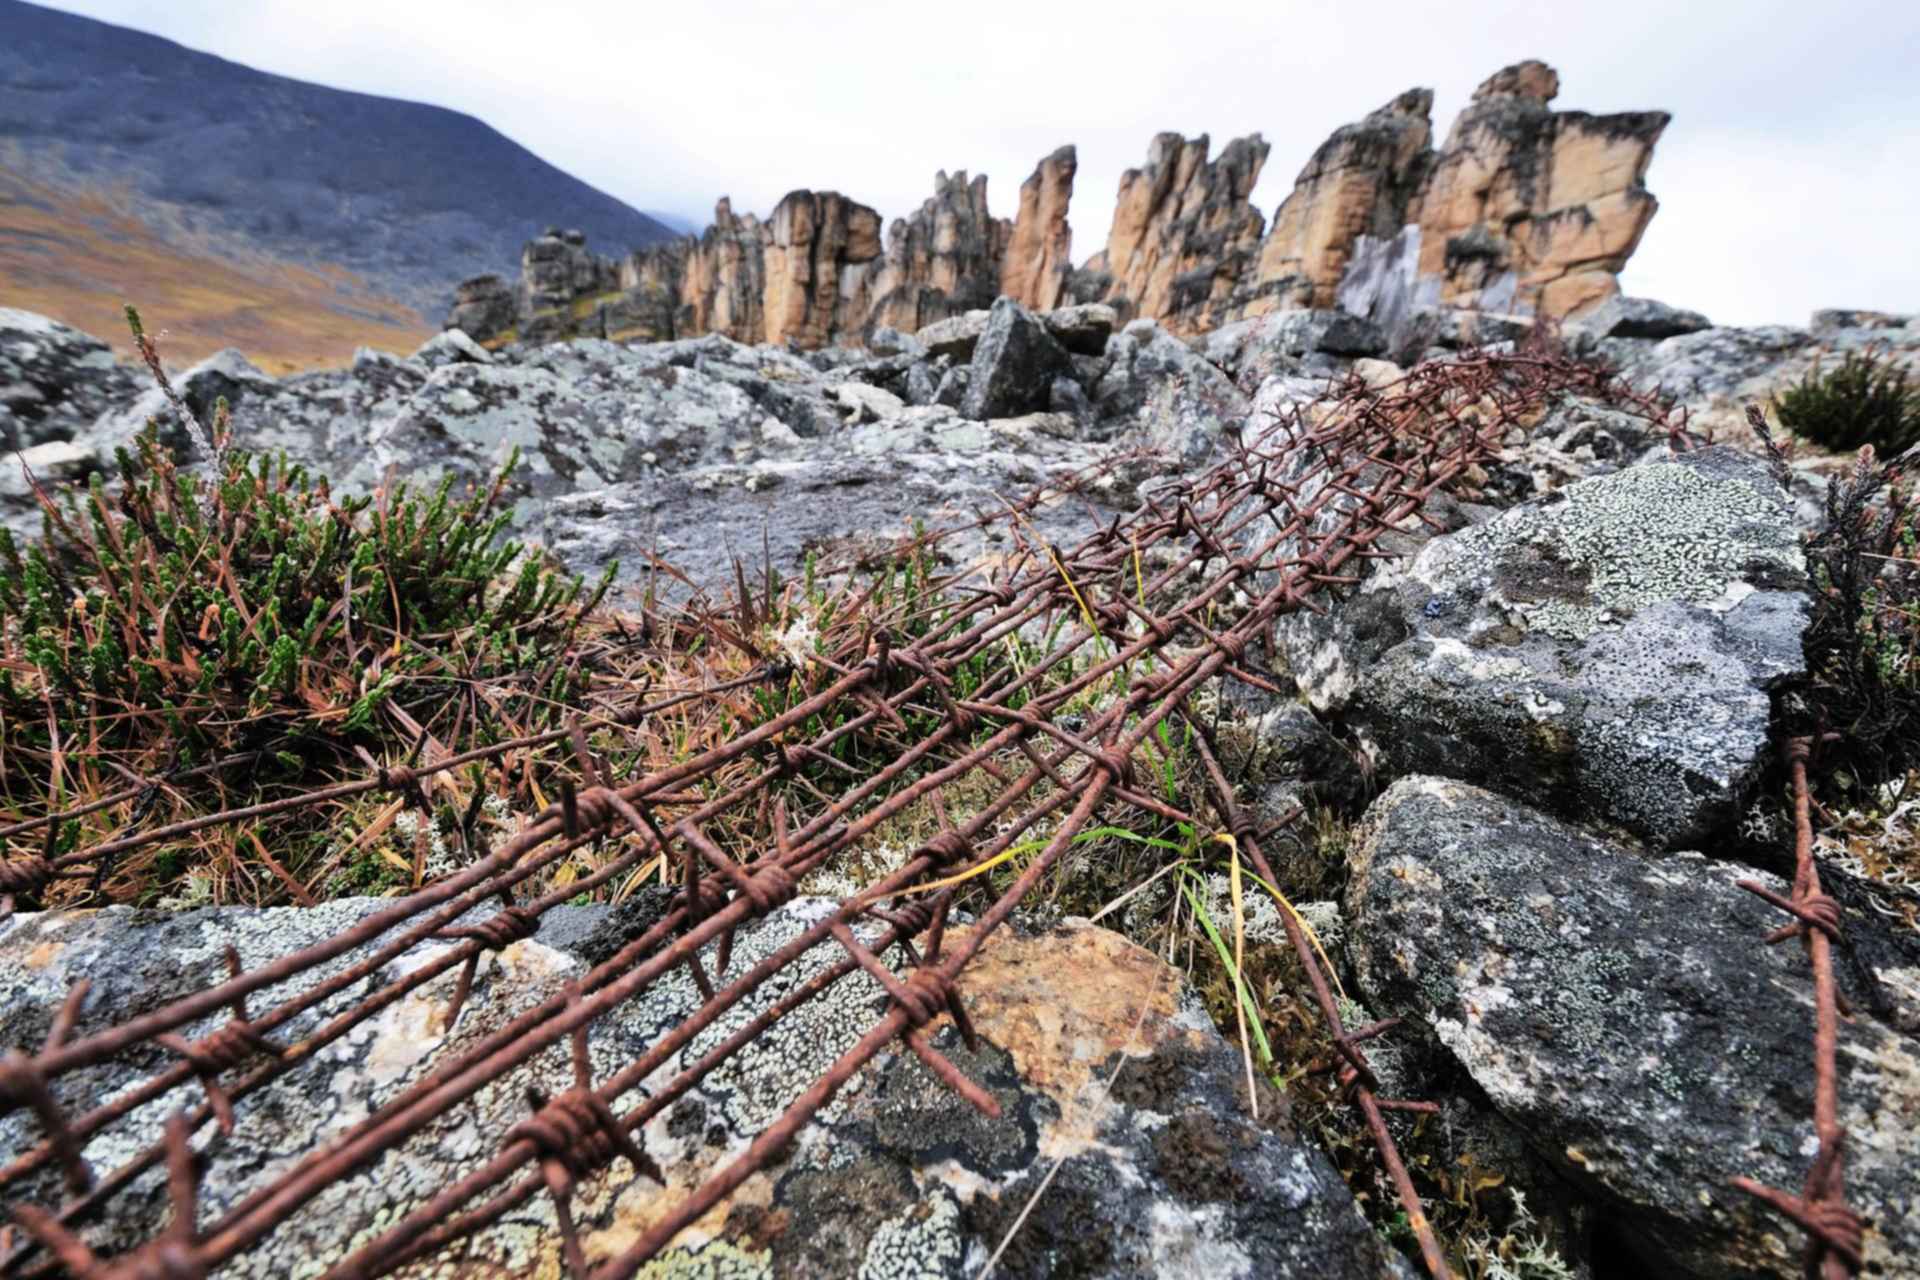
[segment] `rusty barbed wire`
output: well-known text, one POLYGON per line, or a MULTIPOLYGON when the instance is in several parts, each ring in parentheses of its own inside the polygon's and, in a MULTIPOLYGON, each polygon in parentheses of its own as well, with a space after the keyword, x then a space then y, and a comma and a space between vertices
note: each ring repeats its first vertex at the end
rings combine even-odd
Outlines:
POLYGON ((1784 744, 1793 800, 1795 831, 1795 873, 1790 898, 1779 895, 1756 880, 1741 880, 1737 884, 1791 915, 1792 921, 1766 936, 1770 945, 1796 938, 1802 939, 1814 980, 1814 1127, 1817 1149, 1798 1198, 1745 1177, 1734 1178, 1733 1185, 1778 1211, 1808 1233, 1802 1262, 1808 1280, 1845 1280, 1861 1270, 1864 1222, 1846 1201, 1844 1182, 1846 1132, 1838 1117, 1837 1052, 1841 1000, 1835 979, 1832 949, 1840 940, 1841 904, 1823 891, 1814 857, 1808 767, 1815 741, 1802 735, 1784 744))
MULTIPOLYGON (((1190 716, 1189 696, 1223 674, 1268 686, 1273 622, 1343 585, 1384 535, 1426 515, 1427 500, 1496 461, 1559 391, 1604 396, 1670 426, 1597 369, 1526 351, 1420 366, 1383 388, 1351 380, 1245 441, 1209 472, 1155 486, 1138 507, 1062 550, 1041 540, 1016 503, 996 520, 1014 549, 993 567, 967 566, 927 584, 938 608, 909 600, 890 616, 862 616, 823 635, 816 662, 767 661, 746 676, 443 760, 376 766, 368 779, 133 832, 22 867, 10 863, 0 888, 34 886, 180 835, 372 790, 405 793, 424 775, 536 745, 568 748, 582 780, 469 865, 323 939, 247 970, 231 955, 226 978, 112 1025, 82 1028, 85 987, 76 987, 42 1048, 0 1058, 0 1110, 29 1110, 42 1139, 0 1167, 0 1192, 58 1171, 69 1193, 56 1209, 26 1204, 17 1216, 28 1237, 0 1259, 0 1274, 102 1276, 125 1260, 171 1275, 205 1274, 259 1246, 317 1194, 399 1149, 479 1092, 555 1046, 572 1045, 573 1083, 498 1135, 498 1151, 381 1228, 327 1270, 330 1277, 381 1276, 480 1232, 544 1189, 555 1201, 566 1268, 602 1280, 626 1278, 779 1153, 855 1074, 895 1042, 986 1115, 998 1106, 934 1045, 928 1030, 942 1016, 973 1041, 961 979, 971 960, 1107 805, 1199 823, 1134 783, 1134 757, 1162 723, 1190 716), (654 924, 558 993, 446 1051, 426 1073, 316 1149, 278 1163, 197 1230, 172 1227, 135 1253, 98 1260, 75 1235, 147 1170, 165 1164, 176 1205, 194 1206, 197 1184, 183 1144, 211 1121, 224 1132, 245 1101, 398 1001, 446 978, 448 1035, 474 1000, 480 958, 532 935, 547 911, 655 862, 679 874, 671 905, 654 924), (726 1164, 590 1273, 570 1212, 574 1187, 617 1160, 657 1178, 639 1130, 782 1018, 858 971, 877 984, 887 1003, 863 1034, 726 1164), (916 805, 929 807, 940 827, 899 865, 743 971, 730 974, 734 933, 793 899, 804 880, 916 805), (685 759, 616 785, 596 762, 584 729, 623 730, 678 704, 755 686, 781 696, 759 723, 685 759), (699 994, 696 1008, 597 1084, 583 1046, 594 1021, 682 969, 699 994), (620 1101, 744 1000, 818 947, 836 958, 626 1110, 620 1101), (205 1099, 168 1117, 165 1136, 109 1171, 87 1166, 86 1145, 189 1081, 205 1099), (935 882, 1000 861, 1024 841, 1041 846, 961 936, 946 928, 956 889, 935 882), (163 1051, 144 1078, 70 1116, 54 1091, 64 1078, 141 1052, 163 1051), (589 874, 528 898, 514 892, 582 847, 611 838, 619 850, 589 874), (723 819, 764 812, 772 844, 750 857, 718 833, 723 819), (855 770, 833 752, 864 737, 885 743, 884 764, 855 770), (293 1041, 273 1033, 355 989, 360 996, 293 1041), (1036 661, 986 663, 1016 635, 1050 636, 1036 661), (993 779, 989 800, 957 808, 944 789, 977 775, 993 779), (396 975, 389 963, 428 940, 441 948, 396 975), (189 1039, 190 1028, 226 1011, 228 1021, 189 1039), (271 989, 298 976, 309 985, 275 998, 271 989), (987 673, 974 685, 956 679, 967 663, 987 673)), ((1451 1275, 1381 1111, 1430 1105, 1381 1099, 1360 1044, 1389 1027, 1345 1028, 1319 958, 1286 912, 1281 913, 1340 1063, 1340 1085, 1359 1110, 1434 1277, 1451 1275)), ((1255 829, 1203 732, 1196 736, 1213 806, 1257 872, 1277 884, 1259 845, 1279 828, 1255 829)))

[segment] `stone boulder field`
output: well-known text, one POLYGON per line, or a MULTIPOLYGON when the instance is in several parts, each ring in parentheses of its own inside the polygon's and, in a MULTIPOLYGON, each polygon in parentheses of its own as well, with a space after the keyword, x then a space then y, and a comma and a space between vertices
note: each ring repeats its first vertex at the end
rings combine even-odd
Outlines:
POLYGON ((447 329, 407 356, 361 349, 347 367, 272 378, 231 349, 155 381, 57 319, 0 308, 0 1207, 0 1276, 1417 1277, 1733 1280, 1823 1273, 1808 1240, 1845 1274, 1920 1278, 1920 859, 1908 792, 1848 756, 1834 694, 1878 672, 1876 713, 1920 704, 1897 647, 1916 572, 1905 510, 1850 453, 1773 450, 1745 411, 1861 354, 1920 378, 1920 317, 1823 310, 1805 327, 1730 328, 1616 285, 1654 203, 1639 182, 1666 115, 1552 111, 1558 76, 1530 62, 1491 77, 1436 150, 1425 91, 1407 92, 1320 147, 1270 224, 1248 203, 1267 145, 1162 135, 1124 183, 1106 251, 1071 265, 1072 148, 1041 161, 1009 222, 990 216, 984 178, 943 175, 927 207, 891 225, 838 193, 794 192, 764 222, 722 204, 708 233, 606 264, 562 231, 528 245, 521 288, 470 280, 447 329), (476 499, 481 548, 424 595, 402 608, 403 557, 429 561, 437 486, 476 499), (542 600, 539 566, 606 584, 589 606, 553 596, 554 632, 450 611, 463 601, 542 600), (215 422, 242 455, 280 455, 326 481, 307 509, 202 441, 215 422), (194 541, 193 503, 255 503, 219 537, 194 541), (148 427, 179 464, 158 491, 133 454, 148 427), (340 562, 290 616, 284 584, 340 562), (485 558, 508 538, 528 548, 527 572, 485 558))

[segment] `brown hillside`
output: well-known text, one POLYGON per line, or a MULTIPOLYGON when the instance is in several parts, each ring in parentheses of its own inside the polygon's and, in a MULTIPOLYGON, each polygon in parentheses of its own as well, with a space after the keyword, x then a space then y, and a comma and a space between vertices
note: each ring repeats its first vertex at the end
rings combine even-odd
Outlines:
POLYGON ((265 258, 239 262, 209 247, 203 254, 173 244, 110 196, 54 190, 0 168, 0 304, 40 312, 99 336, 125 355, 133 354, 121 308, 133 301, 161 339, 168 362, 188 363, 227 346, 239 347, 260 367, 275 374, 345 361, 358 345, 406 353, 433 333, 409 306, 374 294, 361 280, 343 271, 296 266, 265 258))

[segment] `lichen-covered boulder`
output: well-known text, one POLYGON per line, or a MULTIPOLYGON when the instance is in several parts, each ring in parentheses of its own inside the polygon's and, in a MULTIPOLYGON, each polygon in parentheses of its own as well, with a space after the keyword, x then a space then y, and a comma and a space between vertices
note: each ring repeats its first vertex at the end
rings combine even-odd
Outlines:
POLYGON ((1401 573, 1379 573, 1342 609, 1367 618, 1365 654, 1336 648, 1295 663, 1296 677, 1347 691, 1345 719, 1369 746, 1385 777, 1430 771, 1491 786, 1573 816, 1620 826, 1670 848, 1697 840, 1734 818, 1769 746, 1769 688, 1803 670, 1801 638, 1811 611, 1803 563, 1786 501, 1761 459, 1718 446, 1639 465, 1565 487, 1473 527, 1431 540, 1401 573))
POLYGON ((0 449, 11 450, 53 441, 68 440, 87 429, 102 412, 136 395, 143 376, 117 363, 107 344, 87 333, 32 312, 0 306, 0 449))
MULTIPOLYGON (((970 1053, 944 1019, 928 1028, 939 1046, 1001 1104, 1002 1118, 989 1122, 937 1082, 911 1054, 888 1051, 855 1078, 787 1151, 673 1241, 647 1274, 746 1277, 971 1277, 1010 1233, 1003 1276, 1402 1276, 1327 1159, 1289 1128, 1284 1098, 1265 1089, 1256 1123, 1237 1089, 1238 1060, 1177 974, 1147 952, 1103 930, 1083 928, 1027 936, 1009 928, 990 940, 959 985, 983 1042, 970 1053), (1024 1219, 1020 1215, 1055 1161, 1060 1168, 1024 1219)), ((233 1133, 203 1132, 202 1222, 224 1215, 265 1173, 316 1150, 516 1013, 559 992, 656 918, 657 897, 619 908, 563 908, 548 914, 537 936, 489 955, 457 1023, 446 1024, 454 971, 406 995, 263 1090, 238 1100, 233 1133)), ((94 983, 78 1022, 83 1034, 219 977, 226 943, 250 966, 343 929, 379 904, 361 899, 304 910, 215 910, 171 915, 123 910, 18 917, 0 930, 0 1048, 35 1047, 75 978, 94 983)), ((784 1017, 635 1134, 667 1182, 641 1177, 622 1159, 580 1183, 570 1202, 591 1265, 617 1254, 700 1183, 727 1165, 870 1026, 886 995, 859 971, 784 1017)), ((223 1276, 316 1274, 491 1157, 526 1110, 526 1086, 568 1087, 571 1061, 559 1045, 491 1084, 366 1169, 318 1193, 223 1276)), ((560 1235, 544 1192, 432 1263, 468 1276, 557 1275, 560 1235)), ((592 1024, 588 1047, 597 1080, 637 1058, 700 1003, 681 969, 592 1024)), ((842 953, 828 943, 713 1024, 613 1107, 623 1113, 842 953)), ((168 1215, 157 1169, 144 1174, 84 1231, 103 1252, 152 1236, 168 1215)), ((158 1137, 166 1115, 199 1095, 190 1084, 148 1104, 86 1144, 85 1156, 102 1174, 158 1137)), ((803 897, 737 937, 729 972, 741 973, 817 921, 831 904, 803 897)), ((107 1096, 162 1059, 144 1048, 128 1060, 62 1078, 65 1099, 107 1096)), ((292 1043, 363 994, 357 985, 296 1019, 279 1034, 292 1043)), ((30 1113, 0 1116, 0 1157, 12 1157, 38 1136, 30 1113)), ((388 976, 414 968, 446 945, 427 942, 393 962, 388 976)), ((51 1175, 22 1190, 43 1205, 61 1195, 51 1175)))
MULTIPOLYGON (((1751 877, 1784 894, 1778 878, 1689 853, 1656 858, 1596 837, 1487 791, 1430 776, 1401 779, 1370 807, 1354 857, 1349 906, 1353 957, 1367 1005, 1376 1015, 1405 1017, 1445 1049, 1528 1144, 1594 1202, 1655 1276, 1724 1277, 1799 1276, 1801 1232, 1729 1183, 1737 1175, 1798 1192, 1812 1153, 1812 979, 1802 947, 1763 945, 1783 913, 1733 883, 1751 877)), ((1878 943, 1836 966, 1856 1016, 1842 1024, 1839 1060, 1840 1118, 1849 1131, 1846 1178, 1850 1202, 1867 1217, 1867 1275, 1920 1276, 1920 940, 1897 937, 1873 911, 1847 911, 1846 932, 1878 943)))
POLYGON ((582 359, 583 343, 551 350, 565 353, 566 365, 551 369, 536 360, 517 365, 458 363, 436 368, 421 387, 372 430, 368 448, 344 477, 348 489, 365 492, 393 477, 431 486, 450 473, 461 481, 482 482, 518 447, 523 461, 508 487, 523 520, 532 520, 544 501, 650 473, 753 455, 763 443, 762 426, 768 415, 742 390, 698 370, 652 361, 602 342, 592 360, 582 359))
POLYGON ((1812 336, 1805 330, 1783 326, 1746 328, 1712 328, 1681 334, 1652 343, 1619 337, 1600 340, 1597 348, 1620 368, 1623 377, 1641 388, 1659 391, 1678 401, 1699 401, 1732 394, 1773 379, 1774 374, 1812 344, 1812 336))

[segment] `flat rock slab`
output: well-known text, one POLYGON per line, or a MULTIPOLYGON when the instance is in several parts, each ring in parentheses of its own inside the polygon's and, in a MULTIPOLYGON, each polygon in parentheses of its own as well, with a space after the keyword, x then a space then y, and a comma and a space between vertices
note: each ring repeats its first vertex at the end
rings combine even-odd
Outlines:
MULTIPOLYGON (((1800 1231, 1728 1184, 1740 1174, 1797 1193, 1812 1153, 1812 981, 1802 947, 1762 945, 1783 914, 1733 882, 1750 877, 1787 892, 1776 878, 1690 853, 1650 858, 1489 792, 1436 777, 1398 781, 1371 806, 1355 856, 1350 898, 1354 959, 1369 1007, 1380 1016, 1406 1016, 1445 1047, 1528 1144, 1593 1197, 1657 1275, 1731 1277, 1800 1275, 1800 1231)), ((1839 1060, 1840 1118, 1849 1131, 1847 1185, 1853 1205, 1868 1217, 1868 1275, 1920 1276, 1920 1038, 1911 1031, 1920 979, 1911 959, 1862 974, 1841 959, 1841 987, 1858 1014, 1842 1026, 1839 1060)), ((1871 913, 1849 912, 1845 930, 1864 937, 1886 929, 1871 913)))
POLYGON ((1811 608, 1789 504, 1759 459, 1732 449, 1713 447, 1575 483, 1470 528, 1428 542, 1402 574, 1377 574, 1346 608, 1369 616, 1369 644, 1393 641, 1379 657, 1310 656, 1304 667, 1343 672, 1352 685, 1348 721, 1371 746, 1388 777, 1429 771, 1494 786, 1573 817, 1616 825, 1669 848, 1693 842, 1733 820, 1769 748, 1770 686, 1803 670, 1801 639, 1811 608))
MULTIPOLYGON (((1175 971, 1108 931, 1083 928, 1028 935, 1005 929, 986 945, 960 986, 983 1042, 970 1053, 943 1019, 928 1028, 939 1046, 1002 1105, 1002 1119, 988 1122, 907 1054, 886 1053, 858 1075, 783 1155, 680 1235, 645 1274, 744 1277, 972 1277, 1015 1224, 1048 1169, 1061 1162, 996 1268, 1001 1276, 1404 1276, 1367 1224, 1330 1162, 1288 1127, 1284 1099, 1268 1093, 1255 1124, 1236 1090, 1240 1062, 1175 971)), ((207 1126, 194 1140, 207 1159, 199 1206, 203 1228, 220 1219, 264 1175, 317 1149, 515 1014, 556 994, 656 919, 659 903, 649 897, 623 908, 563 908, 548 914, 538 935, 488 957, 457 1024, 445 1020, 457 965, 314 1053, 271 1087, 239 1100, 231 1136, 207 1126)), ((77 1027, 82 1036, 218 979, 227 943, 251 966, 339 932, 382 903, 350 899, 311 909, 221 909, 174 915, 126 910, 20 916, 0 932, 0 1049, 36 1048, 70 983, 94 982, 77 1027)), ((580 1184, 571 1202, 590 1264, 618 1254, 704 1180, 725 1167, 871 1025, 887 997, 859 971, 780 1021, 639 1131, 645 1150, 665 1168, 664 1189, 620 1160, 580 1184)), ((526 1114, 525 1087, 565 1088, 572 1081, 563 1045, 485 1087, 360 1173, 320 1192, 222 1276, 314 1275, 495 1154, 507 1128, 526 1114)), ((553 1205, 542 1191, 494 1226, 422 1265, 418 1274, 561 1275, 553 1205)), ((683 968, 593 1023, 589 1046, 596 1080, 633 1061, 699 1004, 683 968)), ((710 1026, 613 1108, 623 1113, 840 955, 823 946, 710 1026)), ((84 1156, 103 1175, 158 1138, 167 1113, 202 1100, 197 1086, 180 1087, 88 1140, 84 1156)), ((168 1215, 157 1171, 142 1175, 86 1235, 104 1253, 153 1236, 168 1215)), ((824 899, 800 898, 737 938, 729 972, 738 976, 832 910, 824 899)), ((123 1089, 166 1057, 145 1046, 119 1061, 61 1078, 55 1089, 70 1109, 123 1089)), ((37 1122, 18 1110, 0 1118, 0 1161, 39 1141, 37 1122)), ((275 1033, 291 1044, 363 992, 359 984, 275 1033)), ((382 977, 415 970, 446 950, 435 942, 405 952, 382 977)), ((61 1193, 50 1175, 21 1188, 24 1198, 51 1205, 61 1193)), ((276 999, 324 976, 325 970, 274 989, 276 999)))

